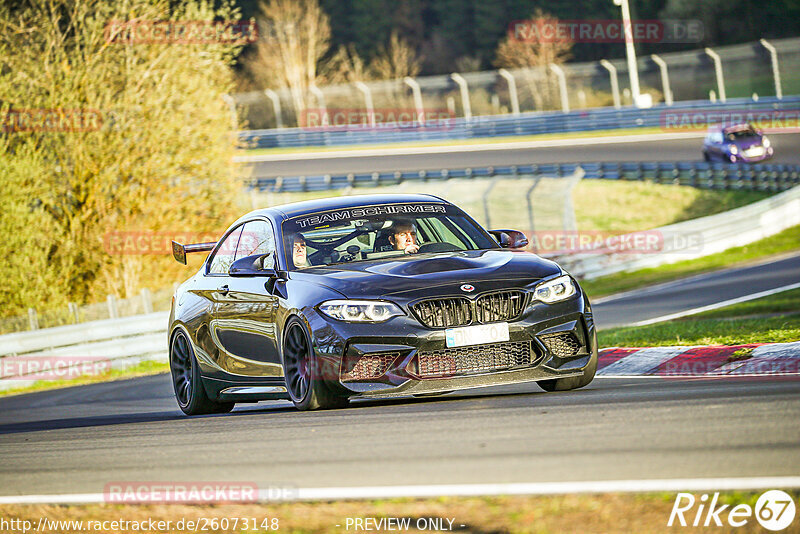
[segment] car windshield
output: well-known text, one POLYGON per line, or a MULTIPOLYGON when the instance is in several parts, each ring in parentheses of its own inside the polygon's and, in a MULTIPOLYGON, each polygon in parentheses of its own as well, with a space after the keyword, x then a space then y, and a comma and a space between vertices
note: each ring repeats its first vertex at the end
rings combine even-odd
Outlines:
POLYGON ((286 256, 291 269, 298 269, 403 256, 407 254, 417 254, 498 248, 498 244, 483 230, 456 207, 442 204, 428 203, 413 203, 356 207, 318 212, 297 217, 285 221, 282 226, 286 256))
POLYGON ((732 131, 726 133, 726 137, 728 141, 738 141, 750 139, 759 137, 758 133, 752 129, 742 129, 744 130, 732 131))

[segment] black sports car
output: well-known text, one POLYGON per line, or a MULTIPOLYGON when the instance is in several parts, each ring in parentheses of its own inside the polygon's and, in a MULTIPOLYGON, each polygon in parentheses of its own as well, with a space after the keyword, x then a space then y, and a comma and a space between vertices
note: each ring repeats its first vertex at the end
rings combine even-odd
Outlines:
POLYGON ((187 252, 212 251, 199 271, 175 291, 168 330, 171 373, 178 405, 187 415, 230 411, 235 403, 288 398, 301 410, 342 406, 352 398, 438 394, 462 389, 534 381, 547 391, 582 388, 593 379, 597 365, 597 340, 589 301, 575 280, 555 263, 522 250, 528 243, 523 233, 512 230, 487 231, 456 206, 430 195, 378 195, 327 198, 254 211, 237 220, 217 243, 183 245, 173 242, 173 256, 185 265, 187 252))

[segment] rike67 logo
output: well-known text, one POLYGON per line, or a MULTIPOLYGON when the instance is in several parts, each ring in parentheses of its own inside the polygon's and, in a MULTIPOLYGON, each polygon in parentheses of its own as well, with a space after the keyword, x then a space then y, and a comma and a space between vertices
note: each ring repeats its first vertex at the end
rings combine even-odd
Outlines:
POLYGON ((780 531, 785 529, 793 523, 796 513, 796 507, 793 498, 785 492, 780 490, 770 490, 760 495, 754 507, 747 504, 738 504, 734 506, 719 503, 719 493, 714 493, 709 500, 709 494, 702 494, 699 499, 690 493, 678 493, 667 523, 668 527, 678 526, 683 527, 691 526, 696 527, 721 527, 725 526, 740 527, 747 525, 753 518, 764 528, 771 531, 780 531))

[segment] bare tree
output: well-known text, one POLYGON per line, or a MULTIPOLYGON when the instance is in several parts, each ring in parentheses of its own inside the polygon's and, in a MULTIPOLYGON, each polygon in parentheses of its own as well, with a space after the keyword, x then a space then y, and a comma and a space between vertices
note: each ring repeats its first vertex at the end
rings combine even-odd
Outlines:
POLYGON ((0 116, 42 109, 55 116, 91 116, 92 123, 57 122, 35 128, 8 128, 0 134, 0 227, 0 251, 7 283, 0 289, 1 315, 19 313, 29 306, 44 308, 66 307, 66 300, 79 303, 104 299, 109 292, 125 298, 145 286, 169 286, 184 271, 166 255, 142 254, 141 248, 113 252, 105 246, 109 236, 123 233, 150 244, 159 233, 218 230, 237 211, 236 200, 241 184, 231 160, 235 153, 229 110, 221 97, 232 89, 232 63, 242 46, 226 44, 144 44, 112 39, 121 35, 109 30, 112 21, 237 20, 240 14, 228 1, 211 8, 205 2, 189 1, 176 6, 150 0, 23 0, 13 8, 0 2, 0 116))
POLYGON ((400 38, 397 32, 392 32, 388 45, 381 46, 378 55, 370 62, 370 70, 375 79, 400 79, 407 76, 414 77, 419 73, 420 67, 420 62, 414 50, 404 39, 400 38))
POLYGON ((261 4, 260 36, 255 57, 246 62, 246 67, 255 81, 263 87, 288 87, 291 93, 295 110, 298 115, 307 107, 306 101, 309 87, 318 82, 320 61, 329 49, 331 33, 329 19, 316 0, 265 0, 261 4))
MULTIPOLYGON (((537 109, 551 109, 557 107, 558 97, 558 89, 557 80, 549 68, 550 64, 561 65, 570 57, 572 42, 561 39, 550 39, 538 38, 534 35, 523 38, 513 35, 508 35, 497 48, 495 66, 513 69, 522 69, 526 87, 537 109)), ((530 24, 544 23, 555 25, 559 20, 538 8, 529 20, 530 24)))
POLYGON ((372 79, 372 75, 364 61, 360 56, 353 45, 351 44, 347 46, 341 46, 329 61, 324 64, 321 71, 321 75, 327 83, 333 84, 338 83, 352 83, 358 81, 364 81, 372 79))

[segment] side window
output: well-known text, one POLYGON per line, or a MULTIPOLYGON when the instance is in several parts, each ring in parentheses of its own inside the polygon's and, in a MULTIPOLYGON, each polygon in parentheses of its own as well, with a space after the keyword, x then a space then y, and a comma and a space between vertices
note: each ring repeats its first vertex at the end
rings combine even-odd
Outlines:
POLYGON ((234 260, 237 247, 242 231, 243 226, 240 226, 229 234, 217 250, 211 262, 208 272, 210 274, 227 274, 231 265, 234 260))
POLYGON ((464 241, 468 242, 471 247, 475 247, 475 243, 467 236, 461 232, 461 237, 457 236, 449 226, 444 221, 450 222, 449 219, 441 218, 431 218, 419 219, 420 230, 428 234, 432 234, 431 239, 435 242, 447 243, 453 245, 459 249, 465 249, 464 241))
POLYGON ((275 240, 272 228, 269 222, 261 220, 246 222, 236 251, 235 260, 245 257, 258 254, 272 254, 269 260, 265 262, 265 267, 274 267, 275 255, 275 240))

